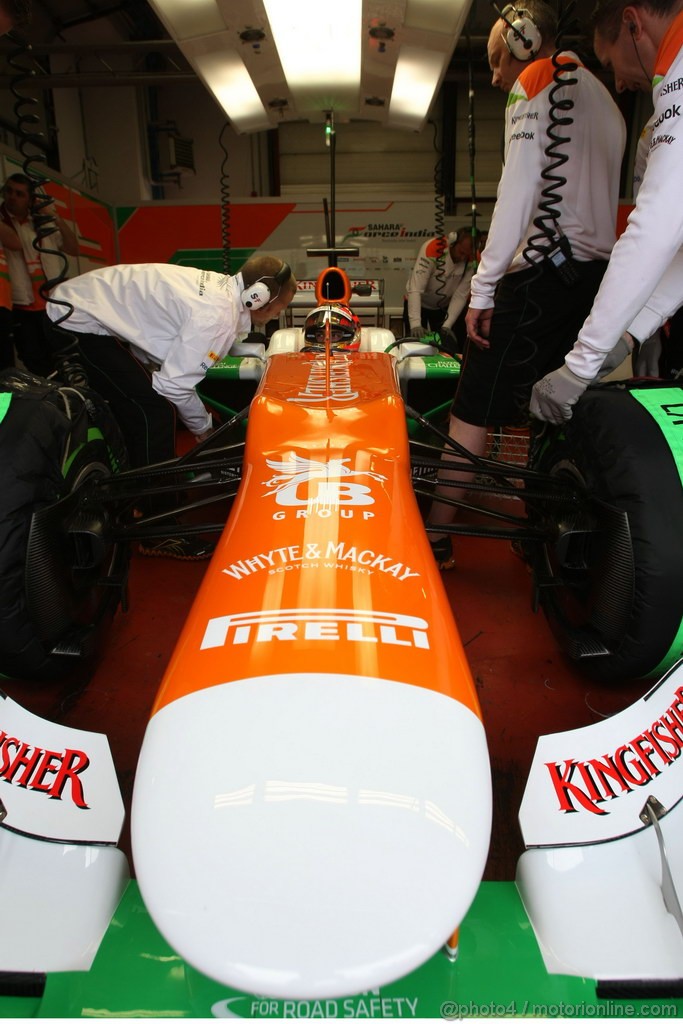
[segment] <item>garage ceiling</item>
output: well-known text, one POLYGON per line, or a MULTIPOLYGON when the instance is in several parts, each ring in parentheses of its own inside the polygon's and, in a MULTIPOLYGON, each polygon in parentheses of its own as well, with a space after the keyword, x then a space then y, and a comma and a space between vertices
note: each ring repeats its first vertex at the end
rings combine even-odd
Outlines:
MULTIPOLYGON (((134 85, 149 87, 195 81, 198 73, 190 51, 181 39, 179 46, 155 12, 153 4, 143 0, 33 0, 33 18, 24 33, 32 44, 31 63, 44 88, 134 85)), ((408 31, 401 20, 406 8, 406 0, 364 0, 363 20, 367 28, 361 65, 363 81, 359 106, 346 114, 366 120, 386 120, 386 103, 391 83, 380 62, 395 60, 396 44, 408 31), (369 34, 372 26, 389 26, 395 36, 383 44, 369 34)), ((446 80, 465 80, 471 69, 479 82, 489 77, 484 47, 494 13, 488 0, 473 0, 464 30, 460 35, 445 76, 446 80)), ((265 74, 259 87, 272 127, 282 120, 325 119, 320 109, 317 113, 289 93, 283 77, 274 81, 272 74, 265 74)), ((240 33, 263 24, 264 9, 262 0, 222 0, 227 28, 238 40, 240 33)), ((238 44, 246 63, 256 76, 269 59, 263 48, 241 39, 238 44)), ((574 8, 575 16, 586 19, 594 0, 579 0, 574 8)), ((2 40, 0 50, 6 54, 11 47, 9 41, 2 40)), ((2 84, 6 86, 10 77, 6 66, 2 84)), ((289 4, 297 0, 281 0, 289 4)))

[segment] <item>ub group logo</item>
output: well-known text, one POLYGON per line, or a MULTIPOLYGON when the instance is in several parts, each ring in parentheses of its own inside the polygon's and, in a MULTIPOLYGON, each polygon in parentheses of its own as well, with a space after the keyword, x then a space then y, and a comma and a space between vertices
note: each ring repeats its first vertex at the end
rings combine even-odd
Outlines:
MULTIPOLYGON (((343 506, 369 506, 375 503, 370 487, 347 478, 363 476, 379 482, 385 481, 386 477, 371 470, 354 470, 348 467, 349 458, 333 458, 326 461, 304 458, 294 453, 289 459, 278 461, 269 459, 265 461, 269 468, 275 471, 275 475, 263 483, 268 489, 264 494, 274 496, 277 505, 287 508, 297 508, 301 517, 313 514, 323 517, 329 517, 343 506)), ((282 518, 284 513, 276 513, 274 518, 282 518)), ((348 513, 345 517, 342 509, 342 517, 349 518, 348 513)), ((366 512, 366 518, 373 514, 366 512)))

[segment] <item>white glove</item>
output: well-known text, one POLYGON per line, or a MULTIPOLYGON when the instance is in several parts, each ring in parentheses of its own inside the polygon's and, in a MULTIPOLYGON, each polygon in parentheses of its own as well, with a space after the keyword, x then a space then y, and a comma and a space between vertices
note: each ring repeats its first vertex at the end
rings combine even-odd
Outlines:
POLYGON ((656 331, 651 337, 642 342, 635 360, 634 373, 636 377, 659 377, 659 362, 662 352, 662 346, 660 332, 656 331))
POLYGON ((419 340, 423 338, 428 332, 427 328, 421 325, 411 326, 410 331, 410 337, 419 340))
POLYGON ((537 418, 555 424, 560 425, 571 418, 573 407, 591 382, 578 377, 564 364, 560 368, 548 374, 533 386, 530 407, 531 414, 537 418))
POLYGON ((634 345, 630 335, 624 333, 619 339, 613 348, 607 354, 601 366, 596 379, 600 380, 618 368, 622 364, 624 360, 633 350, 634 345))

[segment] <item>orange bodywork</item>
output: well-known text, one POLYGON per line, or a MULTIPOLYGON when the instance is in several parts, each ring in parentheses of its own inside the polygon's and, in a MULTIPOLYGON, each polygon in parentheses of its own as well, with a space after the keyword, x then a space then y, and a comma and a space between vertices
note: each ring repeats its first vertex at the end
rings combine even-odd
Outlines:
POLYGON ((154 712, 189 693, 235 680, 288 673, 342 673, 373 677, 433 689, 465 704, 480 717, 474 684, 422 522, 411 484, 405 413, 391 356, 372 353, 298 353, 272 356, 250 411, 242 482, 225 529, 192 608, 156 700, 154 712))

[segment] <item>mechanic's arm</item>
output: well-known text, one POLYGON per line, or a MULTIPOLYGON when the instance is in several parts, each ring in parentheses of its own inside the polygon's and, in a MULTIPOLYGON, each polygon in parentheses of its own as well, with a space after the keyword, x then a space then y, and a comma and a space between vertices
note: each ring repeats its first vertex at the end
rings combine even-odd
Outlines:
POLYGON ((55 222, 61 236, 61 250, 67 255, 76 257, 80 254, 80 248, 77 237, 75 233, 62 217, 55 215, 55 222))
MULTIPOLYGON (((673 295, 683 295, 683 264, 679 255, 683 241, 683 204, 680 197, 680 183, 683 178, 683 117, 679 114, 666 120, 666 135, 654 135, 644 178, 625 230, 614 246, 608 266, 591 311, 566 362, 572 373, 590 381, 595 379, 607 353, 626 329, 642 340, 652 334, 675 304, 673 295)), ((661 108, 667 108, 665 95, 661 108)))
POLYGON ((642 340, 649 338, 655 334, 683 303, 683 247, 675 255, 670 265, 664 273, 657 286, 629 327, 629 332, 634 338, 642 340))
MULTIPOLYGON (((666 119, 666 134, 654 135, 643 181, 625 230, 613 248, 609 264, 591 311, 562 367, 545 377, 534 386, 531 405, 532 414, 550 422, 560 423, 572 417, 572 409, 587 386, 597 378, 610 351, 627 331, 637 338, 639 330, 644 338, 652 335, 674 294, 683 295, 683 281, 679 251, 683 243, 683 205, 680 200, 680 182, 683 178, 683 119, 679 113, 666 119)), ((665 96, 656 110, 661 115, 667 105, 665 96)))
POLYGON ((471 283, 475 268, 468 266, 449 301, 446 317, 442 326, 450 331, 467 303, 470 293, 471 283))
POLYGON ((433 261, 426 256, 426 245, 423 245, 419 253, 412 271, 408 280, 406 291, 408 316, 409 323, 411 330, 422 330, 421 312, 422 308, 422 297, 427 288, 433 269, 433 261))
MULTIPOLYGON (((482 348, 489 348, 488 336, 493 311, 495 290, 499 280, 506 273, 517 251, 526 238, 539 200, 542 182, 541 174, 544 164, 543 141, 544 134, 536 131, 532 139, 524 138, 511 139, 507 146, 506 159, 498 188, 497 199, 486 244, 476 273, 471 281, 471 296, 466 322, 469 339, 482 348)), ((512 132, 508 126, 506 134, 523 134, 512 132)), ((527 106, 533 113, 533 104, 527 106)))
POLYGON ((181 419, 190 432, 199 440, 212 431, 213 425, 211 416, 204 406, 195 389, 205 376, 207 369, 216 360, 208 354, 213 352, 220 359, 226 353, 233 338, 217 337, 214 319, 202 323, 202 316, 195 316, 185 324, 158 371, 152 375, 154 389, 174 404, 181 419))
POLYGON ((78 256, 80 252, 80 248, 76 234, 64 219, 58 215, 55 204, 51 202, 41 207, 38 211, 41 217, 49 217, 54 225, 51 229, 49 223, 45 226, 49 229, 49 233, 45 235, 46 241, 51 242, 52 240, 50 236, 58 232, 61 237, 57 241, 59 249, 67 255, 72 256, 78 256))

